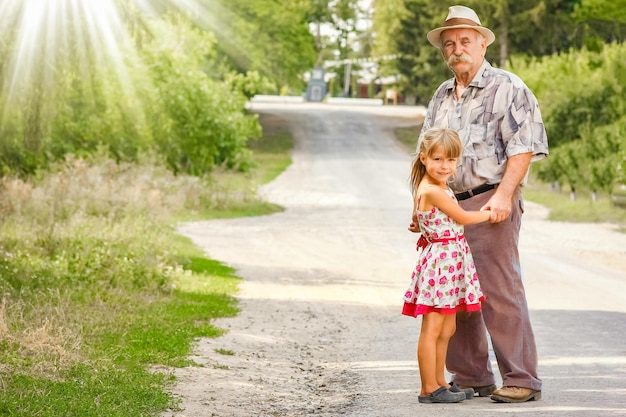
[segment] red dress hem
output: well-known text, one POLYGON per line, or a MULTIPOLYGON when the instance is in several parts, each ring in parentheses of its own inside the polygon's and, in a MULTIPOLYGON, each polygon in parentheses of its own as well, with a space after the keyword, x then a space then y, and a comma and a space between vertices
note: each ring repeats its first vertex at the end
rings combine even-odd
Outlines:
MULTIPOLYGON (((437 307, 405 302, 402 311, 402 315, 416 317, 419 315, 424 315, 428 313, 434 312, 442 314, 455 314, 458 312, 475 312, 481 310, 481 303, 469 304, 462 303, 454 307, 445 307, 441 308, 437 307)), ((487 297, 481 296, 478 301, 484 301, 487 297)))

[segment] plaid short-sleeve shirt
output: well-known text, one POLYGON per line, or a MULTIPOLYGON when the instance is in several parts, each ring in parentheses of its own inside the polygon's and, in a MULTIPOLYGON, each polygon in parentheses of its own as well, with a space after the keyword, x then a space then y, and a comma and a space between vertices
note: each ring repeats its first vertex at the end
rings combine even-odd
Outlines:
POLYGON ((463 144, 463 152, 459 166, 449 185, 457 193, 478 187, 483 184, 500 183, 505 171, 507 158, 519 154, 533 152, 533 161, 545 158, 548 153, 547 137, 536 97, 519 77, 509 72, 494 68, 485 60, 477 74, 463 94, 460 100, 456 99, 454 77, 441 84, 430 101, 420 137, 431 127, 457 129, 463 144))

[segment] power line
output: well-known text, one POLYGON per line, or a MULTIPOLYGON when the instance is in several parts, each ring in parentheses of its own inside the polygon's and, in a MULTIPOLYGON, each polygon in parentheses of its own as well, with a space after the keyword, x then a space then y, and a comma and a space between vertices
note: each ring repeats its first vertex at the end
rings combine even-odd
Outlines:
POLYGON ((324 61, 324 66, 327 67, 340 65, 351 64, 359 64, 363 63, 376 62, 387 61, 396 59, 399 56, 395 54, 393 55, 387 55, 379 57, 371 57, 357 58, 338 60, 330 60, 324 61))

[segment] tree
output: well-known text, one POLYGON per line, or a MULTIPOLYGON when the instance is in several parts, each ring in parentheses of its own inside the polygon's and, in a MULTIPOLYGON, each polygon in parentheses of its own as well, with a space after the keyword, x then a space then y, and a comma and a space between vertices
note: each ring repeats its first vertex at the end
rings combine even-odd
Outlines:
MULTIPOLYGON (((329 4, 329 0, 310 0, 309 10, 307 16, 307 20, 314 25, 315 39, 315 44, 317 53, 316 66, 322 66, 325 56, 325 51, 327 43, 322 35, 322 25, 332 23, 332 13, 329 4)), ((328 55, 328 59, 332 57, 332 55, 328 55)))
POLYGON ((480 17, 482 24, 490 28, 496 35, 496 40, 488 52, 488 59, 502 68, 506 68, 511 55, 525 54, 536 56, 551 54, 569 48, 571 44, 571 39, 575 31, 575 24, 570 15, 577 0, 495 0, 491 2, 486 2, 478 0, 468 0, 467 5, 475 9, 480 17))
MULTIPOLYGON (((377 57, 389 57, 394 56, 398 53, 396 37, 400 35, 401 29, 401 20, 407 13, 405 6, 405 0, 374 0, 372 4, 373 9, 372 22, 373 39, 372 44, 372 54, 377 57)), ((387 59, 379 62, 379 75, 386 76, 396 75, 398 72, 395 60, 387 59)))
POLYGON ((606 0, 581 0, 580 2, 576 2, 574 15, 578 21, 584 21, 596 20, 600 21, 609 22, 626 23, 626 3, 622 0, 616 0, 612 1, 606 0))
POLYGON ((427 32, 441 23, 445 18, 447 7, 444 12, 442 7, 437 8, 433 6, 434 0, 405 0, 404 5, 404 12, 400 18, 398 32, 393 38, 395 43, 393 47, 397 54, 396 65, 397 71, 401 76, 400 87, 405 96, 414 96, 417 103, 426 105, 430 99, 437 86, 451 75, 442 58, 441 53, 428 42, 426 38, 427 32))
POLYGON ((626 2, 623 0, 610 1, 606 0, 583 0, 576 5, 572 15, 581 28, 580 43, 590 48, 597 49, 604 41, 623 42, 626 38, 626 2))
POLYGON ((345 89, 346 70, 351 74, 359 67, 355 63, 358 58, 369 57, 371 48, 371 31, 360 27, 359 24, 369 20, 368 10, 361 7, 360 0, 308 0, 310 4, 310 11, 309 15, 313 29, 316 34, 316 42, 318 53, 317 66, 324 66, 335 75, 328 86, 331 93, 345 94, 350 92, 345 89))
MULTIPOLYGON (((260 133, 256 117, 245 112, 246 97, 234 88, 244 93, 250 90, 248 83, 226 82, 211 77, 206 70, 216 58, 215 38, 176 12, 148 17, 130 8, 124 9, 124 22, 113 31, 106 19, 95 26, 88 24, 99 9, 86 2, 79 14, 73 7, 59 10, 58 20, 49 19, 44 13, 32 17, 32 27, 16 25, 6 35, 0 53, 4 77, 0 78, 4 94, 0 95, 4 119, 0 126, 0 175, 11 173, 29 175, 70 153, 83 156, 104 150, 117 160, 135 160, 142 151, 154 151, 166 160, 174 171, 201 175, 209 173, 215 165, 244 169, 249 166, 247 141, 260 133), (36 51, 21 60, 20 50, 36 51), (26 35, 21 30, 29 30, 37 28, 26 35)), ((20 2, 12 2, 14 21, 21 22, 29 9, 20 2)), ((130 5, 130 1, 119 0, 119 4, 130 5)))
MULTIPOLYGON (((256 71, 262 76, 275 82, 277 92, 279 88, 290 88, 299 92, 304 85, 302 76, 315 65, 316 56, 315 39, 309 28, 309 22, 311 2, 303 0, 299 1, 281 2, 266 0, 204 0, 207 9, 211 12, 212 18, 198 18, 197 23, 214 34, 217 39, 217 46, 221 59, 231 68, 240 73, 256 71)), ((217 75, 225 71, 220 68, 217 75)))

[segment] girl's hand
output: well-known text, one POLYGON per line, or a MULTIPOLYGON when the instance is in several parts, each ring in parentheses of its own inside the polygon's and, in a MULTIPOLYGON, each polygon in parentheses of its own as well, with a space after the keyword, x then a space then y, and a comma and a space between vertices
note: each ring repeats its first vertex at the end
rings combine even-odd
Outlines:
POLYGON ((412 218, 412 220, 408 228, 408 230, 414 233, 419 233, 420 231, 420 229, 419 224, 417 220, 417 216, 414 214, 412 218))
POLYGON ((408 228, 408 230, 414 233, 419 233, 420 231, 419 224, 411 222, 408 228))

